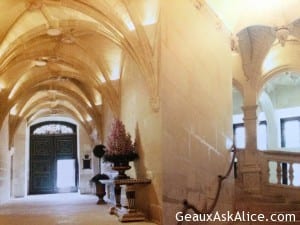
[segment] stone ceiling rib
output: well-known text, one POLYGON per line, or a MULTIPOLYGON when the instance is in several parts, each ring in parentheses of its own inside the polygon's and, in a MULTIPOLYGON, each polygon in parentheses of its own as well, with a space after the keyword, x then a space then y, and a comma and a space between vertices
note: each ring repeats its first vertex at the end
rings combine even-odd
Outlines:
POLYGON ((4 41, 5 41, 7 37, 11 32, 14 27, 15 27, 16 23, 18 23, 19 20, 20 22, 20 20, 24 15, 27 11, 27 8, 24 8, 24 10, 20 12, 18 16, 17 16, 13 22, 6 31, 6 32, 3 36, 3 38, 1 38, 1 42, 0 42, 1 44, 0 45, 2 45, 4 41))
MULTIPOLYGON (((84 1, 80 0, 74 2, 63 2, 64 6, 73 8, 91 16, 96 20, 102 22, 114 31, 114 35, 118 36, 123 37, 124 41, 122 43, 126 49, 133 58, 137 63, 141 69, 143 75, 147 82, 152 97, 157 95, 157 79, 158 73, 154 69, 155 67, 150 65, 148 60, 153 58, 153 55, 148 55, 140 40, 136 34, 136 32, 131 32, 128 29, 120 19, 120 18, 111 14, 109 8, 104 3, 103 5, 99 4, 96 5, 94 1, 88 3, 94 3, 93 8, 84 1)), ((141 24, 138 25, 141 26, 141 24)))
MULTIPOLYGON (((50 37, 44 36, 46 31, 44 26, 33 29, 30 33, 28 33, 27 33, 20 37, 13 43, 11 43, 11 47, 9 48, 7 52, 4 53, 0 60, 0 66, 3 67, 3 61, 11 54, 16 51, 22 52, 24 48, 25 47, 23 47, 25 43, 30 43, 33 41, 39 42, 42 40, 51 40, 56 39, 50 37), (40 34, 39 36, 35 36, 34 39, 29 38, 27 37, 31 37, 31 35, 29 34, 40 34), (20 38, 22 41, 22 43, 19 42, 20 38), (38 33, 37 30, 41 30, 38 33)), ((63 30, 74 28, 75 30, 80 28, 80 29, 84 28, 87 31, 93 33, 93 34, 102 36, 107 38, 120 47, 122 46, 121 41, 116 39, 108 33, 104 31, 98 29, 98 27, 96 24, 92 24, 82 21, 68 21, 71 22, 67 25, 63 25, 63 30)))
MULTIPOLYGON (((91 91, 90 90, 88 91, 81 88, 79 87, 80 83, 77 83, 76 80, 74 80, 64 77, 62 78, 58 77, 52 77, 55 79, 48 79, 41 82, 37 82, 33 87, 34 88, 43 86, 43 88, 41 89, 47 90, 47 87, 51 87, 55 90, 57 90, 63 92, 69 92, 69 94, 77 96, 80 98, 82 98, 84 102, 86 102, 89 106, 93 104, 93 99, 89 99, 88 96, 90 97, 89 91, 90 93, 91 91)), ((92 87, 88 88, 91 89, 92 87)))
MULTIPOLYGON (((51 92, 55 92, 57 96, 58 95, 62 95, 63 94, 68 100, 68 96, 72 97, 72 99, 78 101, 77 103, 83 106, 86 110, 88 112, 91 114, 93 114, 92 109, 88 104, 86 100, 83 96, 83 95, 68 88, 68 86, 59 87, 58 84, 52 86, 52 89, 47 90, 48 85, 42 84, 44 85, 35 86, 35 87, 30 89, 30 92, 38 94, 43 94, 43 93, 49 97, 49 101, 55 101, 54 99, 50 99, 51 96, 50 95, 51 92)), ((24 102, 20 105, 25 105, 29 100, 30 99, 26 99, 26 102, 24 102)), ((16 102, 19 104, 20 102, 21 101, 16 102)))
POLYGON ((90 55, 93 54, 93 59, 96 59, 97 58, 97 61, 95 60, 95 62, 97 65, 101 73, 106 81, 106 85, 108 86, 109 96, 110 94, 115 101, 115 102, 118 103, 119 97, 117 92, 113 86, 109 76, 110 72, 109 67, 106 62, 106 60, 99 55, 100 56, 96 57, 94 55, 91 50, 92 49, 88 49, 86 45, 80 43, 80 41, 77 41, 76 44, 82 49, 90 55), (98 61, 99 61, 99 63, 97 62, 98 61))
POLYGON ((45 94, 49 92, 42 90, 38 90, 41 88, 35 88, 35 94, 31 96, 25 96, 18 101, 17 103, 18 107, 18 111, 17 113, 24 112, 20 115, 26 117, 31 109, 38 106, 40 104, 45 103, 49 103, 52 109, 52 105, 62 101, 68 102, 69 104, 74 106, 74 109, 84 118, 90 108, 83 102, 81 98, 77 99, 73 96, 70 97, 61 92, 57 91, 55 95, 55 99, 54 100, 50 94, 46 95, 45 94), (40 94, 45 93, 44 96, 40 94))
MULTIPOLYGON (((130 56, 139 66, 144 77, 152 90, 155 85, 153 84, 156 66, 153 60, 154 49, 149 40, 142 21, 144 16, 145 5, 140 2, 136 5, 132 5, 130 1, 122 0, 97 1, 91 0, 5 0, 6 3, 0 2, 0 6, 7 8, 9 4, 14 5, 13 9, 5 12, 9 22, 0 28, 0 81, 4 83, 5 87, 1 92, 1 99, 5 99, 6 108, 0 110, 0 126, 4 117, 13 107, 24 111, 25 117, 38 115, 33 110, 38 111, 49 104, 52 99, 40 97, 45 103, 30 102, 30 97, 39 95, 43 90, 52 89, 57 91, 61 101, 66 101, 75 104, 74 110, 80 108, 83 118, 89 115, 97 122, 101 123, 101 113, 99 105, 102 101, 107 102, 116 117, 120 110, 120 101, 118 81, 112 81, 113 74, 117 80, 122 74, 125 57, 130 56), (58 28, 62 34, 55 36, 49 36, 49 28, 58 28), (72 88, 56 81, 60 76, 67 79, 72 88), (37 62, 42 61, 47 65, 38 68, 37 62), (25 89, 28 94, 24 97, 25 89), (36 103, 40 106, 35 108, 36 103)), ((1 15, 0 19, 4 21, 1 15)))
POLYGON ((141 43, 144 48, 147 55, 153 55, 153 53, 149 39, 148 39, 144 29, 143 30, 141 22, 137 16, 136 12, 136 9, 133 4, 130 4, 130 1, 126 0, 121 0, 127 4, 124 4, 126 7, 130 17, 135 27, 140 40, 141 40, 141 43))
POLYGON ((61 2, 64 7, 70 8, 80 12, 84 14, 88 15, 100 23, 104 25, 105 28, 111 31, 114 35, 118 37, 118 36, 122 38, 124 35, 128 33, 128 30, 122 20, 121 20, 116 16, 113 13, 112 15, 110 11, 106 6, 106 5, 101 2, 97 2, 98 9, 97 7, 93 8, 85 2, 80 0, 76 1, 65 1, 61 2))
MULTIPOLYGON (((22 96, 23 90, 30 90, 30 89, 32 86, 33 83, 34 85, 33 87, 39 86, 39 84, 44 83, 42 82, 47 81, 52 78, 56 78, 58 76, 56 75, 50 74, 46 74, 43 76, 38 75, 36 79, 33 81, 29 79, 23 83, 14 95, 12 99, 11 98, 11 102, 15 102, 22 96)), ((87 97, 86 98, 90 99, 90 96, 92 96, 91 90, 93 89, 93 85, 91 83, 86 90, 81 88, 82 94, 83 94, 87 97)), ((67 74, 63 72, 57 75, 63 75, 67 78, 74 79, 74 77, 72 78, 67 74)), ((31 77, 35 77, 37 75, 33 73, 32 72, 31 77)), ((83 82, 83 78, 82 77, 82 81, 79 82, 83 82)), ((67 86, 66 86, 66 88, 71 88, 67 86)), ((78 93, 80 93, 79 91, 78 93)))
MULTIPOLYGON (((69 112, 73 112, 73 114, 76 118, 78 122, 79 121, 83 123, 86 123, 85 119, 84 121, 85 115, 79 110, 82 110, 75 107, 70 104, 66 104, 66 102, 62 100, 58 100, 56 105, 53 109, 51 102, 45 102, 46 99, 41 99, 35 103, 37 104, 29 108, 27 108, 24 112, 24 116, 28 121, 28 116, 31 115, 35 114, 35 112, 37 112, 41 109, 48 109, 55 112, 55 111, 61 107, 68 109, 69 112)), ((19 118, 21 118, 20 116, 19 118)))

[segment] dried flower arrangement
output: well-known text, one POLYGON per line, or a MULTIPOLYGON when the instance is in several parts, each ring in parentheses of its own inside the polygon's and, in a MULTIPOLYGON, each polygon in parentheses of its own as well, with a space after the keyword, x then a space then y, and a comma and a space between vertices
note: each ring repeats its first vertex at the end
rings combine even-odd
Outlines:
POLYGON ((131 137, 129 133, 126 133, 125 125, 119 119, 115 119, 112 124, 111 132, 108 138, 107 146, 107 150, 105 152, 104 157, 104 161, 114 162, 125 162, 132 161, 138 159, 138 155, 136 151, 136 148, 135 143, 132 142, 131 137))

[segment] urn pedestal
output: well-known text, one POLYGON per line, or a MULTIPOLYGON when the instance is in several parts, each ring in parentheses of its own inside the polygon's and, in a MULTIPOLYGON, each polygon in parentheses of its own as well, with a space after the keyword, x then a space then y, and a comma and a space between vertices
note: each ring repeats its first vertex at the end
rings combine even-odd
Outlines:
POLYGON ((145 219, 145 214, 137 209, 136 206, 135 202, 136 192, 141 187, 147 185, 151 183, 151 179, 135 179, 129 178, 131 179, 124 179, 114 180, 113 182, 115 186, 115 195, 116 199, 115 206, 113 206, 110 210, 110 214, 116 215, 118 217, 119 221, 123 222, 144 221, 145 219), (125 186, 126 197, 127 199, 128 205, 127 207, 123 207, 120 200, 121 200, 120 195, 121 197, 121 186, 125 186))

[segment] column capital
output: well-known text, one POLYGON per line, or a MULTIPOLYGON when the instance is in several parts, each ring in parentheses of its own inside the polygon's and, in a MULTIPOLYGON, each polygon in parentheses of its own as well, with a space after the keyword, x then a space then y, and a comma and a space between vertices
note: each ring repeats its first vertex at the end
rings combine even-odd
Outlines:
POLYGON ((257 118, 257 113, 258 105, 250 105, 248 106, 243 106, 242 109, 244 113, 244 120, 256 120, 257 118))

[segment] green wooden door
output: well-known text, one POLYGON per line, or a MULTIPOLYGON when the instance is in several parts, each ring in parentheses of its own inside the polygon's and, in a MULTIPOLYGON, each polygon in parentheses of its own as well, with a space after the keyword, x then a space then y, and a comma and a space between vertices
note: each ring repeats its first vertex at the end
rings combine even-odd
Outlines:
POLYGON ((54 152, 53 137, 45 136, 32 136, 30 143, 30 194, 39 194, 54 193, 55 181, 54 177, 55 173, 55 169, 54 160, 55 157, 54 152))
MULTIPOLYGON (((74 163, 74 167, 75 174, 71 175, 75 177, 74 185, 67 190, 72 191, 77 191, 78 183, 78 170, 76 133, 70 134, 56 134, 40 135, 36 135, 31 132, 30 141, 30 169, 29 190, 29 194, 43 194, 56 193, 62 191, 57 186, 57 164, 58 160, 67 159, 73 159, 74 163)), ((33 130, 38 126, 34 126, 31 130, 33 130)))

